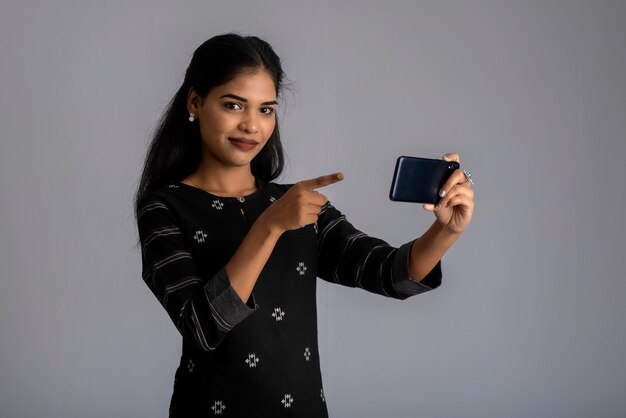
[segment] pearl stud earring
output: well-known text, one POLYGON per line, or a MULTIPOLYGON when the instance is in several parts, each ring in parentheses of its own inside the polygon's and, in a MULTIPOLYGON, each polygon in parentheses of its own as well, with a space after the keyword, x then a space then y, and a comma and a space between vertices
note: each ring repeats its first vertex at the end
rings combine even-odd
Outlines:
POLYGON ((195 114, 192 112, 190 112, 189 116, 188 120, 189 118, 189 122, 194 122, 195 118, 195 114))

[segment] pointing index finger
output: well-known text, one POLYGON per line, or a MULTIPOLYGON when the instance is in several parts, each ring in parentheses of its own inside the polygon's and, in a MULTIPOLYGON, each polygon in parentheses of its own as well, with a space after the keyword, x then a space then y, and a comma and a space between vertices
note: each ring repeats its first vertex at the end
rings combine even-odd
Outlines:
POLYGON ((326 175, 311 179, 307 180, 304 180, 300 182, 306 189, 311 190, 324 187, 337 182, 341 181, 344 177, 343 173, 333 173, 335 174, 326 175))

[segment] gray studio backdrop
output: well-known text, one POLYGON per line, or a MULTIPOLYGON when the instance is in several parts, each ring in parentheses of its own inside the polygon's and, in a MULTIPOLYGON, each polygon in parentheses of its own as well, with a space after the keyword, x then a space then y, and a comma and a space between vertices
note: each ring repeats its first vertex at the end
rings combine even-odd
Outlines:
POLYGON ((289 164, 280 182, 290 182, 342 170, 347 179, 324 192, 355 226, 396 246, 420 235, 434 219, 418 205, 393 203, 386 198, 397 155, 437 157, 448 151, 461 152, 463 162, 476 176, 475 221, 443 260, 444 284, 440 289, 401 302, 321 282, 318 291, 320 348, 327 403, 332 417, 614 417, 626 415, 626 313, 624 191, 626 144, 626 7, 624 1, 237 1, 70 1, 42 2, 1 0, 0 17, 0 417, 166 417, 181 346, 180 337, 165 312, 142 281, 131 202, 150 131, 179 84, 194 48, 210 36, 232 30, 267 38, 281 56, 292 87, 279 112, 289 164))

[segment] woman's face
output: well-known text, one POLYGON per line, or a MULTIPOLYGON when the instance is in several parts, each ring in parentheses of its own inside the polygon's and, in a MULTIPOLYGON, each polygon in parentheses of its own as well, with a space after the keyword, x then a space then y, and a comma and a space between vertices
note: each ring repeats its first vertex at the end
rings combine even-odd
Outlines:
POLYGON ((277 100, 274 82, 267 72, 263 70, 243 72, 230 81, 209 91, 205 98, 201 98, 191 89, 188 100, 189 111, 194 113, 199 124, 203 147, 203 157, 206 163, 231 167, 248 165, 266 144, 274 129, 276 122, 275 115, 277 100))

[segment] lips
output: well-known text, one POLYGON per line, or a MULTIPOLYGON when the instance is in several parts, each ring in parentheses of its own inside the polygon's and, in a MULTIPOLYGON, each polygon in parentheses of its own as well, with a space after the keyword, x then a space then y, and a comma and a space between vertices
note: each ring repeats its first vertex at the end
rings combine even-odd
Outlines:
POLYGON ((243 151, 249 151, 255 148, 258 143, 255 141, 243 138, 229 138, 230 143, 234 146, 243 151))
POLYGON ((244 144, 256 145, 258 142, 255 141, 250 139, 242 138, 229 138, 230 141, 236 142, 244 144))

